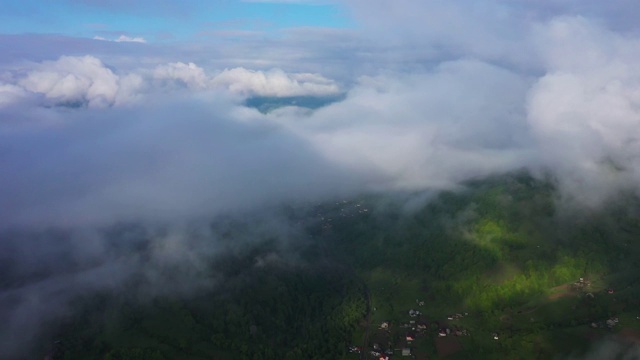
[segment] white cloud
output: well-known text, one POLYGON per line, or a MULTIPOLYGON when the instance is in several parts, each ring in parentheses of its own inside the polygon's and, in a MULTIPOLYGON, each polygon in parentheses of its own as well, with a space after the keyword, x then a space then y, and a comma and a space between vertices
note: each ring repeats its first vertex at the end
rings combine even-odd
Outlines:
POLYGON ((92 56, 76 57, 64 56, 54 62, 48 61, 41 64, 28 73, 26 77, 20 80, 18 84, 28 91, 44 94, 48 98, 67 103, 86 103, 90 106, 104 107, 113 104, 118 90, 118 76, 104 66, 100 60, 92 56))
POLYGON ((234 68, 225 70, 217 75, 212 80, 212 86, 227 88, 232 92, 246 96, 274 96, 278 97, 297 96, 320 96, 335 95, 340 93, 340 87, 333 81, 316 74, 303 73, 293 74, 288 74, 279 69, 273 69, 267 72, 250 70, 243 68, 234 68))
POLYGON ((452 56, 459 57, 470 56, 487 60, 529 65, 535 62, 535 58, 524 40, 531 22, 511 4, 506 1, 494 0, 477 1, 473 0, 450 1, 444 0, 415 1, 411 0, 395 0, 392 4, 387 0, 346 0, 358 22, 364 25, 369 39, 385 45, 386 49, 402 54, 421 51, 434 56, 452 56))
POLYGON ((340 93, 340 89, 335 81, 326 78, 318 74, 306 73, 287 73, 280 69, 274 69, 267 71, 250 70, 242 67, 227 69, 212 76, 208 75, 204 69, 193 63, 176 62, 157 66, 153 71, 153 80, 175 82, 194 90, 223 89, 244 97, 257 96, 272 96, 276 97, 299 96, 318 96, 335 95, 340 93))
POLYGON ((8 84, 0 82, 0 107, 6 106, 19 101, 27 96, 27 93, 22 87, 11 84, 8 84))
POLYGON ((142 37, 131 37, 124 35, 120 35, 119 37, 112 40, 100 36, 96 36, 92 39, 97 40, 105 41, 122 42, 129 42, 142 43, 146 43, 146 40, 142 37))
POLYGON ((118 42, 131 42, 146 43, 146 41, 144 38, 140 37, 130 37, 123 35, 122 35, 113 41, 118 42))
MULTIPOLYGON (((272 198, 285 197, 279 184, 287 184, 287 189, 305 188, 310 179, 289 173, 286 178, 270 171, 284 163, 290 165, 289 153, 304 147, 306 160, 295 159, 294 164, 322 164, 313 167, 331 174, 338 167, 360 189, 415 189, 453 187, 467 179, 526 166, 546 167, 558 175, 564 188, 595 195, 587 201, 594 205, 622 187, 630 187, 640 179, 638 120, 640 72, 635 60, 640 57, 638 38, 613 32, 584 17, 561 17, 548 22, 530 22, 517 29, 506 42, 496 36, 521 16, 503 9, 504 3, 493 3, 496 13, 488 14, 475 7, 470 29, 448 29, 443 22, 427 25, 449 37, 460 53, 443 51, 451 60, 432 59, 433 63, 399 62, 400 57, 385 58, 394 63, 387 68, 377 62, 349 88, 342 89, 337 82, 314 71, 254 70, 235 66, 219 72, 188 61, 131 62, 140 67, 113 70, 94 57, 64 57, 5 75, 4 104, 15 103, 19 97, 40 94, 51 104, 84 102, 91 108, 104 108, 104 117, 144 118, 138 125, 146 130, 122 137, 133 153, 145 154, 145 150, 127 142, 152 128, 148 106, 167 103, 166 115, 153 112, 155 117, 175 116, 188 122, 195 116, 201 129, 176 140, 173 136, 184 122, 164 119, 165 128, 155 129, 157 139, 165 136, 169 149, 151 147, 148 154, 185 154, 162 169, 132 165, 121 170, 123 174, 80 201, 68 201, 69 213, 82 214, 93 204, 109 203, 101 208, 128 215, 172 208, 175 203, 186 214, 191 207, 200 209, 201 196, 181 191, 187 189, 207 190, 203 184, 217 184, 222 190, 211 197, 224 204, 247 202, 245 185, 259 178, 269 179, 272 198), (347 93, 346 100, 315 111, 287 108, 264 115, 238 105, 237 96, 321 96, 347 93), (228 124, 261 125, 259 132, 278 134, 270 145, 253 147, 248 135, 228 124), (187 149, 170 145, 204 133, 222 132, 236 141, 220 141, 220 147, 210 146, 207 138, 187 149), (234 164, 249 164, 258 170, 252 172, 218 157, 214 165, 199 156, 213 153, 238 155, 234 164), (279 141, 294 145, 271 156, 268 148, 279 141), (531 55, 533 68, 512 65, 522 55, 531 55), (488 18, 499 22, 467 36, 464 31, 481 27, 488 18), (212 109, 199 102, 214 97, 222 99, 212 109), (251 155, 234 153, 236 145, 254 151, 251 155), (233 101, 225 100, 224 92, 237 95, 233 101), (193 174, 193 179, 170 174, 193 174), (215 126, 201 119, 210 116, 215 126), (250 157, 263 159, 255 164, 250 157), (175 194, 172 198, 155 194, 175 194), (139 168, 149 173, 134 173, 139 168), (192 167, 185 164, 193 157, 192 167)), ((406 13, 413 8, 408 6, 384 21, 401 26, 407 32, 420 29, 420 23, 406 13)), ((103 114, 92 109, 79 109, 73 118, 51 109, 38 114, 78 121, 103 114)), ((408 51, 421 44, 443 44, 437 40, 409 38, 407 44, 380 45, 382 49, 408 51)), ((445 2, 435 1, 432 16, 454 10, 445 2)), ((54 154, 51 163, 62 162, 66 154, 54 154)), ((463 27, 465 15, 453 22, 463 27)), ((358 44, 342 43, 358 50, 358 44)), ((35 112, 28 108, 26 117, 35 112)))
POLYGON ((530 161, 531 151, 524 139, 526 132, 523 103, 530 82, 526 78, 482 62, 465 60, 442 64, 432 72, 412 75, 396 74, 363 79, 348 94, 346 100, 305 116, 297 112, 282 111, 274 113, 271 117, 311 143, 317 151, 332 162, 369 175, 372 181, 370 186, 382 189, 390 188, 416 190, 427 188, 449 188, 468 178, 520 167, 530 161))
POLYGON ((536 137, 545 163, 559 173, 565 193, 591 205, 596 205, 613 195, 621 188, 635 188, 640 181, 640 66, 637 61, 640 56, 640 41, 615 34, 591 23, 582 18, 561 18, 553 21, 538 33, 538 43, 549 70, 532 89, 529 100, 529 122, 536 137))
POLYGON ((91 56, 63 56, 55 61, 45 61, 39 64, 33 64, 12 75, 15 83, 0 83, 0 108, 25 98, 32 94, 42 94, 47 101, 44 105, 104 107, 132 104, 159 90, 173 92, 187 89, 194 92, 223 91, 242 97, 259 96, 322 96, 340 94, 341 90, 335 81, 314 73, 287 73, 279 69, 274 69, 267 71, 257 71, 240 68, 227 69, 215 75, 210 75, 201 67, 193 63, 174 62, 158 65, 150 69, 140 68, 126 73, 115 73, 98 58, 91 56))
MULTIPOLYGON (((11 138, 12 157, 3 159, 9 163, 33 153, 40 154, 38 163, 26 162, 1 181, 0 193, 12 206, 1 211, 5 222, 26 223, 37 221, 60 223, 106 222, 120 218, 182 218, 211 215, 223 210, 278 201, 292 201, 366 190, 449 188, 468 178, 512 169, 527 161, 529 150, 522 134, 524 97, 530 81, 514 73, 479 61, 465 60, 445 63, 430 72, 409 75, 396 73, 364 78, 348 94, 345 100, 314 112, 286 109, 263 115, 200 89, 221 87, 244 94, 287 96, 306 94, 333 94, 337 87, 334 82, 316 74, 287 74, 280 70, 265 73, 240 69, 208 78, 197 65, 180 63, 118 77, 113 108, 80 109, 71 113, 53 108, 46 111, 66 121, 54 139, 47 139, 47 129, 23 132, 11 138), (203 91, 200 97, 189 91, 154 92, 145 88, 144 81, 157 81, 163 78, 193 84, 192 90, 203 91), (126 82, 143 94, 144 100, 125 107, 116 106, 126 82), (56 164, 54 172, 47 164, 56 164)), ((57 69, 54 78, 62 77, 59 63, 44 63, 47 69, 57 69)), ((26 116, 41 116, 29 109, 26 116)))
POLYGON ((207 76, 202 68, 193 63, 187 63, 177 62, 158 66, 154 69, 153 74, 154 79, 159 80, 174 80, 182 83, 193 89, 203 89, 207 87, 209 82, 209 77, 207 76))

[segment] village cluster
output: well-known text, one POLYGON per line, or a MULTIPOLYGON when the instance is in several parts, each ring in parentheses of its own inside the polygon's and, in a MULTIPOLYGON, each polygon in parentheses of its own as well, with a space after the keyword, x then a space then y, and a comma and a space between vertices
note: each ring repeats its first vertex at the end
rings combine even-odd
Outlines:
MULTIPOLYGON (((580 291, 587 298, 593 299, 596 296, 591 292, 589 291, 591 287, 591 281, 585 279, 581 277, 575 282, 571 284, 571 288, 576 291, 580 291)), ((612 317, 604 321, 591 322, 590 327, 595 329, 600 328, 605 328, 612 329, 618 325, 619 321, 618 317, 612 317)), ((615 292, 613 288, 607 288, 606 290, 607 294, 614 294, 615 292)))
POLYGON ((605 321, 596 322, 592 322, 590 326, 593 328, 604 328, 605 326, 610 329, 611 329, 618 325, 619 321, 618 317, 612 317, 605 321))
MULTIPOLYGON (((423 318, 421 310, 414 309, 408 310, 409 319, 399 324, 395 328, 396 343, 392 345, 392 324, 388 321, 384 321, 379 324, 377 331, 380 339, 385 333, 388 340, 388 346, 383 347, 377 342, 370 344, 367 353, 369 359, 373 358, 379 360, 389 360, 394 354, 406 357, 412 356, 412 347, 413 343, 417 338, 425 336, 432 332, 436 335, 434 339, 450 337, 469 336, 471 332, 454 322, 470 315, 466 312, 457 313, 448 315, 445 321, 430 321, 430 328, 427 324, 427 320, 423 318), (398 330, 403 335, 398 342, 398 330)), ((591 281, 580 278, 575 282, 569 285, 572 290, 579 293, 588 298, 595 298, 594 294, 590 292, 591 288, 591 281)), ((611 329, 618 325, 619 321, 618 317, 612 317, 606 320, 591 323, 591 328, 607 328, 611 329)), ((350 352, 360 354, 364 351, 362 347, 352 345, 349 349, 350 352)), ((495 331, 490 337, 496 341, 500 339, 499 334, 495 331)), ((420 307, 424 306, 426 302, 416 299, 416 305, 420 307)), ((614 294, 614 289, 608 288, 605 293, 614 294)))
MULTIPOLYGON (((470 335, 469 331, 461 326, 451 324, 448 322, 457 320, 469 315, 467 312, 453 314, 448 316, 446 321, 432 321, 429 326, 419 310, 413 309, 408 310, 409 319, 397 325, 396 330, 403 334, 399 341, 394 344, 389 340, 386 347, 381 346, 379 342, 375 342, 369 346, 373 350, 368 351, 369 359, 388 360, 395 354, 404 357, 409 357, 413 355, 412 350, 413 343, 417 338, 433 334, 435 339, 450 336, 466 336, 470 335)), ((384 321, 379 324, 377 331, 378 338, 382 338, 391 340, 392 336, 392 324, 388 321, 384 321)), ((362 353, 362 347, 356 346, 350 346, 349 351, 353 353, 362 353)), ((417 306, 424 306, 424 301, 416 300, 417 306)))
MULTIPOLYGON (((575 282, 571 284, 571 290, 581 292, 584 296, 590 298, 595 298, 594 293, 590 292, 591 286, 591 281, 585 279, 581 277, 575 282)), ((615 292, 613 288, 607 288, 606 291, 609 294, 614 294, 614 291, 615 292)))

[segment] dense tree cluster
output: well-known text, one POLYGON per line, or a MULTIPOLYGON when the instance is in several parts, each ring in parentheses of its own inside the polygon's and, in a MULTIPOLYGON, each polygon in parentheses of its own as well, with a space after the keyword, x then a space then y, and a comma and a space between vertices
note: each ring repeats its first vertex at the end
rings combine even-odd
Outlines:
POLYGON ((226 359, 336 359, 345 353, 351 334, 366 313, 366 303, 363 286, 356 278, 336 269, 312 266, 299 268, 277 267, 250 269, 205 293, 184 298, 178 297, 158 298, 150 303, 139 303, 108 294, 78 300, 84 310, 62 330, 61 342, 65 348, 65 359, 106 359, 113 360, 146 359, 174 359, 180 356, 191 359, 219 358, 226 359))

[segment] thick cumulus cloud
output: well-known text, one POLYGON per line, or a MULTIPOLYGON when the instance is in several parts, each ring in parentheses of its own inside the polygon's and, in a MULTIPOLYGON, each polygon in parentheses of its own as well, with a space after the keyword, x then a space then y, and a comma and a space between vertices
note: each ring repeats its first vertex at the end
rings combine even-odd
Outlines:
MULTIPOLYGON (((384 0, 372 2, 353 0, 348 2, 356 17, 382 42, 404 54, 414 54, 419 43, 423 58, 437 64, 452 58, 471 57, 512 71, 525 78, 533 80, 524 98, 517 100, 524 104, 525 134, 535 155, 529 165, 550 170, 558 179, 565 197, 582 205, 596 206, 622 191, 637 191, 639 165, 638 160, 638 93, 639 89, 637 60, 639 48, 638 27, 628 14, 637 14, 640 8, 637 2, 559 1, 552 0, 536 2, 492 0, 480 2, 470 1, 454 2, 435 0, 421 2, 400 1, 391 6, 384 0)), ((499 119, 484 123, 489 129, 499 119)))
POLYGON ((363 78, 349 93, 346 100, 315 112, 300 125, 300 113, 285 111, 271 115, 306 140, 324 157, 347 168, 371 174, 371 186, 386 189, 420 190, 425 188, 440 189, 449 188, 466 179, 509 170, 532 162, 524 118, 523 99, 530 83, 527 79, 509 71, 479 61, 461 60, 443 63, 428 73, 407 75, 388 75, 363 78))
POLYGON ((217 90, 226 90, 243 98, 253 96, 271 96, 275 97, 300 96, 324 96, 341 94, 341 90, 336 82, 314 73, 287 73, 282 70, 256 71, 240 67, 225 70, 216 74, 209 74, 201 67, 193 63, 176 62, 157 65, 152 69, 140 69, 123 72, 116 72, 94 56, 87 55, 82 57, 64 56, 55 61, 46 61, 22 70, 23 74, 17 71, 10 77, 18 80, 13 83, 0 83, 0 106, 6 106, 32 95, 43 95, 46 100, 42 105, 84 106, 102 108, 133 103, 142 96, 162 88, 171 91, 185 87, 194 91, 217 90))
POLYGON ((319 96, 335 95, 340 93, 340 89, 334 81, 325 78, 317 74, 304 73, 292 74, 288 74, 278 68, 267 72, 249 70, 244 68, 234 68, 225 70, 216 76, 212 81, 214 85, 224 86, 233 92, 248 96, 270 96, 283 97, 312 95, 319 96))
POLYGON ((534 135, 539 143, 539 150, 544 162, 557 173, 565 194, 581 200, 589 205, 597 205, 621 189, 636 189, 640 178, 640 67, 637 60, 640 55, 640 39, 621 36, 590 23, 583 18, 562 18, 552 21, 547 27, 537 29, 536 38, 548 71, 531 89, 528 101, 528 120, 534 135))
POLYGON ((80 57, 69 57, 65 56, 54 62, 46 62, 41 64, 27 74, 18 84, 28 91, 43 94, 48 98, 67 103, 87 102, 89 106, 105 106, 114 103, 118 88, 118 77, 109 69, 105 67, 99 59, 90 56, 80 57))
POLYGON ((210 80, 204 71, 205 70, 193 63, 186 64, 181 62, 170 63, 157 66, 153 72, 153 78, 160 81, 173 81, 181 83, 192 89, 206 89, 210 80))
POLYGON ((251 70, 241 67, 226 69, 212 76, 207 75, 204 69, 193 63, 187 63, 178 62, 159 66, 154 69, 153 75, 154 79, 176 81, 193 89, 226 89, 232 93, 245 97, 258 96, 283 97, 302 96, 330 96, 340 94, 341 90, 337 83, 318 74, 310 73, 287 73, 280 69, 272 69, 267 71, 251 70))

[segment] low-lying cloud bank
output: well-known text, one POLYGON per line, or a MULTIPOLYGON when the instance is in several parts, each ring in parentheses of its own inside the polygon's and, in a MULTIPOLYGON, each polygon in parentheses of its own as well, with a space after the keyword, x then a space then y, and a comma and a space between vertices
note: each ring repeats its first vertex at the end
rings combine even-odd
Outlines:
POLYGON ((427 70, 406 73, 394 71, 358 77, 347 90, 319 74, 287 73, 282 70, 256 71, 238 68, 211 73, 192 63, 172 63, 128 71, 111 68, 93 56, 64 57, 11 70, 4 75, 0 90, 1 134, 0 164, 9 171, 0 180, 0 213, 3 225, 100 223, 135 218, 209 216, 226 209, 325 196, 341 196, 352 191, 448 189, 465 180, 521 168, 554 173, 565 196, 583 205, 596 206, 622 190, 636 190, 640 179, 639 110, 640 40, 599 27, 583 18, 559 18, 533 27, 529 39, 544 71, 539 75, 471 58, 447 60, 427 70), (252 96, 331 96, 345 91, 344 100, 314 111, 289 106, 263 115, 244 106, 242 100, 252 96))
POLYGON ((218 286, 241 280, 246 271, 269 264, 297 264, 296 260, 288 248, 287 240, 294 239, 301 240, 297 228, 273 214, 246 219, 230 225, 221 220, 214 229, 210 223, 197 222, 162 224, 121 224, 104 228, 75 228, 71 230, 0 232, 0 314, 4 324, 0 329, 0 356, 4 359, 42 358, 46 345, 41 337, 45 334, 53 343, 62 324, 67 324, 84 306, 96 296, 129 304, 144 304, 159 297, 180 299, 213 290, 218 286), (247 262, 240 271, 228 269, 215 264, 235 256, 247 262), (257 251, 252 247, 267 239, 279 241, 267 251, 257 251), (232 241, 223 239, 229 230, 234 234, 232 241))

